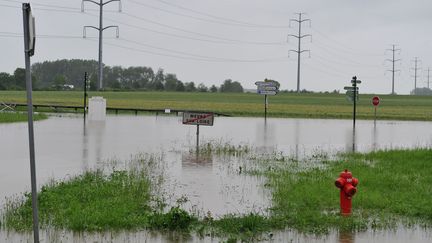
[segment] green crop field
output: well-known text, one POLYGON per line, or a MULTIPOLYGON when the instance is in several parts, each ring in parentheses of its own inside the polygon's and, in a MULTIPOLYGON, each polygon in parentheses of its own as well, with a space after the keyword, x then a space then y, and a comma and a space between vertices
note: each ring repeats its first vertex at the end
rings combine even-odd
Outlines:
MULTIPOLYGON (((263 116, 264 108, 264 96, 253 93, 210 93, 164 92, 90 92, 90 96, 102 96, 106 98, 108 107, 138 108, 147 109, 179 109, 202 110, 217 112, 235 116, 263 116)), ((275 96, 269 96, 269 105, 268 116, 273 117, 331 118, 351 119, 352 115, 352 104, 347 101, 344 94, 302 94, 280 93, 275 96)), ((432 97, 424 96, 394 95, 380 95, 381 103, 378 109, 378 118, 394 120, 432 120, 432 97)), ((83 92, 73 91, 35 91, 33 104, 83 105, 83 92)), ((360 119, 373 119, 374 111, 371 101, 373 94, 361 94, 356 115, 360 119)), ((0 91, 0 102, 25 103, 25 91, 0 91)))

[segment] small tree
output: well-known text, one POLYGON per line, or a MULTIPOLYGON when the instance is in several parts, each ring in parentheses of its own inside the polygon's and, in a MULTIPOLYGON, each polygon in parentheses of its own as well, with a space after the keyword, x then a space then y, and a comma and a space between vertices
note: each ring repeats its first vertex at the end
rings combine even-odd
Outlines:
POLYGON ((218 91, 217 87, 214 85, 213 84, 210 88, 210 92, 214 93, 218 91))
POLYGON ((199 92, 208 92, 208 88, 202 83, 200 83, 197 88, 199 92))
POLYGON ((228 80, 225 80, 223 84, 222 84, 220 88, 220 92, 243 92, 243 88, 239 82, 235 81, 234 82, 230 79, 226 79, 228 80))

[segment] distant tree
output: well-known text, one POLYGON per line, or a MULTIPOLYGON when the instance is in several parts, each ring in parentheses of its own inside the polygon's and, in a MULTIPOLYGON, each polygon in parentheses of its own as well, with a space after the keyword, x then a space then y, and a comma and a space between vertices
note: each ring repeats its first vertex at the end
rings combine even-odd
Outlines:
POLYGON ((188 92, 195 92, 196 90, 195 83, 193 82, 186 82, 185 85, 185 91, 188 92))
POLYGON ((199 92, 208 92, 208 88, 202 83, 200 83, 197 88, 199 92))
POLYGON ((432 90, 426 87, 422 88, 417 88, 411 91, 410 94, 415 95, 419 95, 428 96, 432 95, 432 90))
POLYGON ((67 78, 63 75, 58 75, 54 78, 53 82, 53 86, 55 86, 58 90, 62 89, 65 84, 67 84, 67 78))
POLYGON ((176 83, 176 91, 183 92, 185 91, 185 87, 183 83, 184 82, 182 82, 178 80, 176 83))
POLYGON ((163 69, 159 68, 152 81, 149 83, 148 88, 150 90, 157 90, 159 91, 164 90, 164 86, 163 84, 165 77, 164 78, 164 73, 163 69))
POLYGON ((14 72, 13 78, 14 77, 15 88, 18 89, 22 90, 26 88, 26 78, 25 69, 21 68, 17 68, 14 72))
POLYGON ((214 93, 218 91, 217 87, 214 85, 212 85, 209 90, 210 90, 210 92, 214 93))
POLYGON ((176 76, 175 74, 166 74, 165 76, 165 80, 164 84, 166 92, 167 91, 176 91, 177 87, 177 82, 179 81, 176 76))
POLYGON ((226 79, 228 80, 225 80, 223 84, 222 84, 220 88, 220 92, 243 92, 243 88, 239 82, 235 81, 234 82, 230 79, 226 79))
POLYGON ((12 78, 14 77, 9 74, 4 72, 1 72, 0 75, 0 90, 4 90, 11 89, 13 84, 14 79, 12 78))

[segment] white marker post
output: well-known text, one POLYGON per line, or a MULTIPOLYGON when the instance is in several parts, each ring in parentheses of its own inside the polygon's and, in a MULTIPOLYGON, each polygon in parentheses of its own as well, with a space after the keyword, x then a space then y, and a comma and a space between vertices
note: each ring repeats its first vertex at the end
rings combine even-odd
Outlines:
POLYGON ((24 38, 25 61, 26 73, 27 106, 28 120, 29 141, 30 161, 31 182, 32 200, 33 226, 34 240, 35 243, 39 243, 39 229, 38 216, 37 193, 36 175, 35 162, 34 135, 33 122, 33 116, 32 93, 32 87, 30 57, 34 55, 35 43, 35 20, 32 15, 30 3, 22 3, 23 16, 24 38))

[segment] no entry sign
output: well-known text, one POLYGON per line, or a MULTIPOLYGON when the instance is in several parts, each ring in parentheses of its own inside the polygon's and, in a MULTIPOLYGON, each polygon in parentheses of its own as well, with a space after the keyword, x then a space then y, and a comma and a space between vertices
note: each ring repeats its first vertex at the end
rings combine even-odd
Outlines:
POLYGON ((372 99, 372 103, 374 106, 378 106, 380 102, 380 98, 378 96, 374 96, 372 99))

